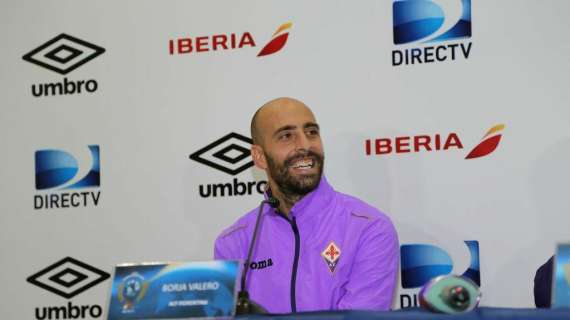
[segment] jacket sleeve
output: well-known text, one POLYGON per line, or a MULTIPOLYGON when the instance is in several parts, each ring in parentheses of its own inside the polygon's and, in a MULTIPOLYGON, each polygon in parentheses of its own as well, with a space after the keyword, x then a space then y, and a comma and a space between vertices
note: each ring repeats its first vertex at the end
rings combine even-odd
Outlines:
POLYGON ((365 230, 359 241, 359 248, 354 261, 348 282, 344 286, 346 292, 341 298, 337 305, 338 309, 367 310, 389 310, 392 305, 394 295, 394 291, 398 277, 399 255, 399 244, 396 231, 391 221, 385 215, 383 218, 375 220, 365 230))

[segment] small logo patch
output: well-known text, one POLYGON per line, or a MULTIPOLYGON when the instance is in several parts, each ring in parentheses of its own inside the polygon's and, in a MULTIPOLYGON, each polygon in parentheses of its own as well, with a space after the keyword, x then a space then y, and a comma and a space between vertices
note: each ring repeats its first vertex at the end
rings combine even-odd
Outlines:
POLYGON ((335 241, 331 241, 330 244, 329 243, 321 254, 325 261, 331 273, 334 273, 335 270, 339 260, 341 254, 341 250, 340 249, 334 242, 335 241))

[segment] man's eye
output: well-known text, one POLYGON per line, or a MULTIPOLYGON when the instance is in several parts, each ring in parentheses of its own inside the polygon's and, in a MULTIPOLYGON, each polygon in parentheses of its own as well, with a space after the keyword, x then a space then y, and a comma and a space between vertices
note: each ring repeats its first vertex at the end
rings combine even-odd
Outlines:
POLYGON ((319 130, 317 129, 309 129, 308 132, 308 134, 314 136, 318 136, 319 134, 319 130))
POLYGON ((281 140, 287 140, 291 138, 292 136, 292 134, 290 133, 286 133, 282 134, 279 138, 281 140))

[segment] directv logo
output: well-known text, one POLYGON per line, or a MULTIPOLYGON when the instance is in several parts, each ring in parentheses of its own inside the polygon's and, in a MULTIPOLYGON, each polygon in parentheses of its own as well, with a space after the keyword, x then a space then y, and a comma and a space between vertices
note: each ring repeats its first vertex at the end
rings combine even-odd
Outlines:
POLYGON ((455 6, 447 6, 439 5, 438 1, 424 0, 398 0, 393 3, 394 35, 394 44, 398 45, 415 41, 422 40, 421 42, 436 42, 460 38, 467 38, 471 37, 471 0, 441 1, 444 3, 449 3, 455 6), (444 13, 443 8, 448 8, 452 9, 444 13))
MULTIPOLYGON (((453 261, 447 252, 436 246, 428 244, 410 244, 408 245, 402 245, 400 253, 401 257, 401 282, 402 288, 407 289, 419 288, 435 277, 449 274, 453 268, 453 261)), ((470 253, 470 264, 468 268, 462 275, 470 279, 480 286, 481 282, 480 277, 479 246, 478 241, 464 241, 470 253)), ((400 294, 400 307, 417 306, 417 295, 400 294)))
POLYGON ((40 150, 35 152, 36 176, 36 189, 40 190, 57 187, 61 187, 67 189, 74 189, 88 187, 98 187, 100 184, 100 173, 99 146, 92 144, 89 148, 92 158, 92 165, 90 171, 78 181, 70 185, 68 183, 77 175, 79 168, 77 161, 72 155, 67 152, 59 150, 40 150))
MULTIPOLYGON (((88 147, 91 164, 80 164, 74 156, 66 151, 53 149, 41 150, 35 152, 35 182, 36 190, 41 190, 54 189, 61 190, 91 188, 96 188, 100 186, 100 166, 99 145, 91 145, 88 147)), ((34 209, 58 208, 84 207, 90 204, 97 205, 99 200, 100 191, 95 192, 85 191, 83 192, 72 192, 43 194, 34 196, 34 209)))
MULTIPOLYGON (((471 37, 471 0, 394 0, 393 5, 393 40, 395 45, 401 45, 411 43, 427 44, 471 37)), ((467 59, 470 53, 472 45, 470 41, 468 44, 461 43, 397 50, 392 51, 392 66, 438 62, 449 60, 455 60, 462 56, 467 59)))

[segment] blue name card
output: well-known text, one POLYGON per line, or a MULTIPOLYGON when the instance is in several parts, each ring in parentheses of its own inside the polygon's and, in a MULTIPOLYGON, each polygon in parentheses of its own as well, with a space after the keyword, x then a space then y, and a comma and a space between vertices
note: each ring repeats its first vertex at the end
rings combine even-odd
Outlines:
POLYGON ((195 317, 229 317, 235 315, 236 293, 236 285, 239 269, 239 261, 212 261, 208 262, 174 263, 151 263, 118 265, 115 269, 107 320, 138 319, 175 319, 195 317))
POLYGON ((552 308, 566 307, 570 307, 570 243, 559 244, 557 248, 553 276, 553 283, 552 302, 551 304, 552 308))

